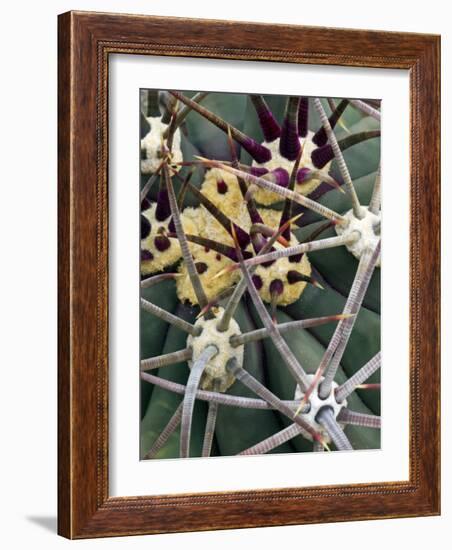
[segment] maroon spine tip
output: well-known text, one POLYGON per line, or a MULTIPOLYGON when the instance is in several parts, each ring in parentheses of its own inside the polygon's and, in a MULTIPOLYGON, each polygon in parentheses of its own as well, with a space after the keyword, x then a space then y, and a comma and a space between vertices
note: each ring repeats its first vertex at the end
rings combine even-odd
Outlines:
POLYGON ((309 103, 309 99, 306 97, 301 97, 300 100, 298 112, 298 135, 301 137, 306 137, 308 130, 308 125, 309 103))
POLYGON ((277 139, 281 135, 281 131, 280 127, 275 118, 268 108, 262 108, 258 110, 258 116, 260 124, 264 137, 265 141, 269 143, 277 139))
MULTIPOLYGON (((263 265, 261 266, 267 268, 273 265, 276 261, 277 260, 270 260, 266 262, 264 262, 260 265, 263 265)), ((273 248, 272 251, 274 250, 273 248)))
POLYGON ((279 279, 276 279, 272 280, 269 286, 269 290, 271 295, 275 296, 279 296, 283 293, 284 289, 284 285, 282 281, 279 279))
POLYGON ((326 132, 322 126, 314 135, 312 138, 312 142, 319 147, 320 147, 326 144, 328 139, 327 136, 326 132))
POLYGON ((198 274, 202 274, 207 271, 208 267, 206 263, 202 262, 198 262, 196 263, 195 264, 196 270, 198 274))
POLYGON ((228 191, 228 186, 224 180, 218 180, 217 183, 217 190, 219 194, 226 194, 228 191))
POLYGON ((311 175, 312 170, 306 167, 305 167, 298 170, 296 178, 297 183, 300 184, 304 182, 309 179, 310 173, 311 175))
POLYGON ((260 177, 268 173, 270 171, 266 168, 262 167, 255 167, 251 166, 249 171, 251 175, 258 177, 260 177))
POLYGON ((155 246, 158 251, 163 252, 168 249, 171 245, 169 238, 163 235, 160 235, 155 237, 154 242, 155 246))
POLYGON ((290 284, 294 284, 300 282, 304 280, 301 276, 301 274, 294 270, 292 270, 287 273, 287 279, 289 283, 290 284))
POLYGON ((302 253, 300 254, 292 255, 288 257, 289 262, 292 263, 297 263, 301 261, 303 255, 302 253))
POLYGON ((243 147, 257 163, 261 164, 267 162, 272 159, 271 151, 266 147, 258 143, 251 138, 247 137, 245 139, 241 140, 241 144, 243 147))
POLYGON ((141 113, 140 114, 140 137, 143 138, 151 131, 151 127, 145 116, 141 113))
POLYGON ((173 217, 172 217, 168 225, 168 231, 171 233, 176 233, 176 231, 173 217))
POLYGON ((141 249, 140 255, 141 259, 141 261, 150 261, 154 259, 154 257, 152 253, 149 250, 141 249))
POLYGON ((316 168, 321 169, 329 162, 334 158, 334 153, 332 148, 330 144, 322 146, 316 149, 312 152, 311 157, 312 162, 316 168))
POLYGON ((234 223, 235 235, 236 233, 238 243, 241 249, 244 249, 250 244, 251 240, 249 234, 247 233, 242 229, 234 223))
POLYGON ((256 289, 259 291, 262 287, 263 286, 263 282, 260 276, 258 275, 253 275, 252 278, 252 280, 256 289))
POLYGON ((298 157, 301 147, 299 139, 296 125, 286 118, 283 123, 279 147, 280 154, 285 158, 292 161, 298 157))
POLYGON ((168 193, 166 188, 164 188, 159 190, 157 198, 157 204, 155 214, 156 219, 162 222, 170 216, 171 212, 168 193))
POLYGON ((150 208, 151 204, 151 202, 146 198, 144 198, 141 202, 141 211, 144 211, 150 208))
POLYGON ((270 109, 262 96, 258 95, 251 95, 250 97, 253 104, 266 142, 272 142, 280 136, 281 132, 279 125, 270 109))
MULTIPOLYGON (((344 112, 348 104, 348 100, 342 100, 340 103, 328 119, 331 127, 333 129, 344 112)), ((320 147, 326 144, 328 140, 328 138, 325 130, 322 126, 315 134, 312 139, 313 143, 320 147)))
POLYGON ((282 187, 287 188, 289 184, 289 180, 290 180, 289 174, 285 169, 281 168, 275 168, 271 173, 274 177, 274 183, 282 187))
POLYGON ((141 235, 141 239, 145 239, 151 232, 151 224, 147 218, 142 215, 140 216, 141 220, 141 226, 140 231, 141 235))

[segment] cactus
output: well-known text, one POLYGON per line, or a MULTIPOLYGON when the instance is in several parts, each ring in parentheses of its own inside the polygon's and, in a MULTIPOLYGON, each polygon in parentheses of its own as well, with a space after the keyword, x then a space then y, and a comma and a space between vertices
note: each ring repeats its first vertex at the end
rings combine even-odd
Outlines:
POLYGON ((375 104, 360 100, 143 90, 141 98, 141 405, 141 459, 372 449, 380 448, 380 113, 375 104))

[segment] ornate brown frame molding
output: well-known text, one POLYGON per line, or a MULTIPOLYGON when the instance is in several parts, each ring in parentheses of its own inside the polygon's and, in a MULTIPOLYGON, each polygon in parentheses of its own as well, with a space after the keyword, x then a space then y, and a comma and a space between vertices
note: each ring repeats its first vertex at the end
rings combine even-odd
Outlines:
POLYGON ((69 12, 59 16, 58 195, 59 220, 58 273, 59 312, 58 383, 59 416, 58 531, 63 536, 75 538, 295 524, 430 515, 440 514, 440 367, 439 363, 440 267, 440 38, 434 35, 231 22, 83 12, 69 12), (141 497, 109 497, 108 488, 108 59, 112 53, 197 57, 405 69, 410 71, 411 144, 410 327, 410 480, 401 482, 141 497), (423 413, 425 403, 429 403, 429 414, 423 413))

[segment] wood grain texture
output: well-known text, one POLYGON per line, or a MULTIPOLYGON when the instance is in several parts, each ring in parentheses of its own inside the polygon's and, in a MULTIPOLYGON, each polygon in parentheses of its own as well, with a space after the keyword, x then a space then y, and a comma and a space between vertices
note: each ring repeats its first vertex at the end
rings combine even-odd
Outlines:
POLYGON ((58 163, 59 209, 59 300, 58 339, 59 375, 58 482, 59 492, 58 533, 73 538, 342 521, 439 514, 440 503, 439 374, 439 255, 440 163, 439 88, 440 38, 432 35, 214 21, 127 15, 72 12, 59 16, 59 159, 58 163), (410 481, 370 484, 145 497, 108 497, 108 148, 108 56, 113 53, 201 57, 409 69, 410 73, 411 127, 410 340, 410 481))

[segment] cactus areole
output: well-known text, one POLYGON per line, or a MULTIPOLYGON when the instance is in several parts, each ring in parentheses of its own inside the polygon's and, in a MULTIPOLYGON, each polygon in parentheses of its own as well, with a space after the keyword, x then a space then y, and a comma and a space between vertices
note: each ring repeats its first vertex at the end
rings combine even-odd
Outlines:
POLYGON ((215 345, 218 351, 206 367, 202 376, 200 384, 201 388, 207 390, 213 390, 216 385, 217 391, 224 392, 234 383, 235 379, 226 369, 226 363, 231 357, 235 358, 241 367, 243 364, 243 346, 233 347, 230 342, 231 336, 236 336, 241 334, 240 327, 236 321, 232 319, 227 330, 222 331, 218 330, 218 326, 219 320, 224 313, 224 309, 220 307, 215 309, 215 313, 213 318, 207 320, 202 317, 196 321, 194 326, 200 331, 196 336, 189 335, 187 339, 187 346, 193 349, 192 359, 188 363, 190 368, 196 360, 209 345, 215 345))

